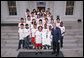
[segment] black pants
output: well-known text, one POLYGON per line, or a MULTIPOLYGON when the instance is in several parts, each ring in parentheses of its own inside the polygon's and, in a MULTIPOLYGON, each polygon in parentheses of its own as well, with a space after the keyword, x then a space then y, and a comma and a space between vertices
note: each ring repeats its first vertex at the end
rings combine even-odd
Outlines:
POLYGON ((58 55, 59 53, 59 49, 60 51, 59 44, 58 42, 53 42, 53 52, 56 53, 56 51, 58 55))
POLYGON ((24 49, 24 40, 19 40, 18 50, 19 49, 21 48, 21 43, 23 46, 24 49))
POLYGON ((63 47, 63 35, 61 38, 61 47, 63 47))
POLYGON ((24 38, 24 48, 28 48, 29 46, 29 36, 28 36, 24 38))

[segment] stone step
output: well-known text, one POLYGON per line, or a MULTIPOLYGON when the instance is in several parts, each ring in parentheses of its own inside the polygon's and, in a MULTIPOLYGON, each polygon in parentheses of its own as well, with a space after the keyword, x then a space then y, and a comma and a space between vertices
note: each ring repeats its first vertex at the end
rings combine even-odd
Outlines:
POLYGON ((11 32, 9 33, 17 32, 17 30, 1 30, 1 34, 2 32, 4 33, 11 32))
MULTIPOLYGON (((79 35, 71 36, 73 35, 68 35, 66 36, 65 34, 64 38, 68 39, 69 37, 69 39, 72 38, 70 39, 76 38, 74 39, 79 38, 83 38, 83 35, 79 35)), ((12 36, 8 35, 5 35, 7 36, 2 35, 1 38, 18 38, 18 34, 17 36, 15 35, 10 35, 12 36)))
POLYGON ((15 39, 13 38, 18 38, 18 36, 1 36, 1 38, 5 38, 6 40, 6 38, 13 39, 11 38, 15 39))
MULTIPOLYGON (((14 39, 12 40, 3 40, 7 43, 11 43, 16 44, 20 41, 15 39, 14 39)), ((63 40, 64 43, 75 43, 79 40, 63 40)), ((82 44, 82 41, 81 42, 82 44)))
MULTIPOLYGON (((2 35, 0 36, 17 36, 18 34, 18 32, 6 32, 8 33, 4 32, 0 34, 2 35)), ((83 36, 83 32, 80 32, 76 33, 65 33, 65 36, 75 36, 80 35, 78 36, 83 36)))
POLYGON ((1 36, 17 36, 19 34, 15 32, 12 33, 1 33, 1 36))
MULTIPOLYGON (((75 43, 74 44, 70 44, 66 43, 68 44, 64 44, 64 48, 68 48, 68 49, 72 48, 76 48, 81 47, 83 48, 83 44, 79 44, 75 43)), ((4 48, 5 47, 9 48, 14 47, 14 48, 19 46, 18 45, 18 44, 5 44, 4 48)))
POLYGON ((18 44, 19 40, 3 40, 7 43, 5 44, 18 44))

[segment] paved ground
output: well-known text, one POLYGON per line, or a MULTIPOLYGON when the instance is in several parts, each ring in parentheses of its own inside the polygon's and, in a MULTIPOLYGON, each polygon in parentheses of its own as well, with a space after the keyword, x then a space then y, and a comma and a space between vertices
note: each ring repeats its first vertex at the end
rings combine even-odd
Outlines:
MULTIPOLYGON (((66 27, 66 33, 64 39, 64 46, 61 50, 61 52, 63 55, 63 57, 83 57, 83 23, 71 22, 64 22, 64 24, 66 27)), ((1 26, 1 57, 18 57, 16 56, 20 55, 21 52, 28 52, 26 53, 31 52, 30 54, 32 55, 33 52, 34 54, 35 50, 26 50, 22 49, 18 51, 16 51, 18 45, 17 32, 17 26, 1 26)), ((46 54, 46 51, 48 51, 48 52, 53 50, 45 50, 42 52, 46 54)))

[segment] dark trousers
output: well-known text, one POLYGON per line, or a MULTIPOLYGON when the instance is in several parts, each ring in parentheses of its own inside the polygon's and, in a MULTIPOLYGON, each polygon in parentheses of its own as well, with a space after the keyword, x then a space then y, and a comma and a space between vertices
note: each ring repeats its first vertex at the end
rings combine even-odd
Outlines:
POLYGON ((59 53, 59 49, 60 51, 59 44, 58 42, 53 42, 53 52, 56 53, 56 51, 58 55, 59 53))
POLYGON ((63 35, 61 38, 61 47, 63 47, 63 35))
POLYGON ((19 40, 18 50, 19 49, 21 48, 21 43, 23 46, 24 49, 24 40, 19 40))
POLYGON ((24 48, 28 48, 29 46, 29 36, 28 36, 24 38, 24 48))

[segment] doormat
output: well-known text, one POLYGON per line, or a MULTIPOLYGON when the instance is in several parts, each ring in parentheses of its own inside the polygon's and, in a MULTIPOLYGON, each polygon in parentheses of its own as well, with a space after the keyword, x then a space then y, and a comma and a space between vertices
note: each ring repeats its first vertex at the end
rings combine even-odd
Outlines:
POLYGON ((63 53, 61 51, 59 52, 59 56, 54 56, 57 54, 52 54, 52 52, 48 51, 50 52, 42 52, 42 54, 39 54, 35 55, 36 52, 19 52, 18 56, 16 57, 64 57, 63 53))

